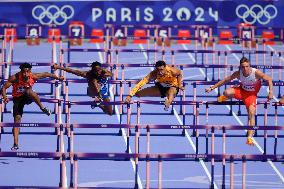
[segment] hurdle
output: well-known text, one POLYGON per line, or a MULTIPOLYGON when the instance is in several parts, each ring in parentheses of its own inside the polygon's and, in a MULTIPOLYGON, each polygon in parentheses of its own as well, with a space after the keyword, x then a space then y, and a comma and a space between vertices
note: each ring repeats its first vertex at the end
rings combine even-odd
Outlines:
MULTIPOLYGON (((55 92, 51 91, 48 93, 38 93, 38 95, 51 95, 55 98, 54 99, 50 99, 46 98, 47 99, 42 99, 41 98, 42 102, 46 102, 55 103, 55 104, 56 106, 54 109, 55 109, 55 114, 60 111, 57 110, 61 109, 56 105, 59 105, 54 101, 58 100, 58 102, 60 105, 59 101, 60 103, 60 97, 59 99, 60 94, 58 94, 58 90, 53 91, 55 92)), ((53 80, 46 80, 48 79, 44 80, 37 81, 34 83, 48 84, 55 85, 55 89, 58 89, 59 85, 60 82, 53 80)), ((6 109, 6 104, 5 107, 3 103, 3 112, 5 113, 9 113, 6 109)), ((36 112, 30 111, 26 111, 26 113, 38 113, 36 112)), ((8 93, 6 94, 10 95, 12 94, 8 93)), ((7 80, 2 81, 4 82, 7 80)))
MULTIPOLYGON (((56 104, 54 112, 55 114, 55 123, 60 124, 61 124, 62 120, 61 109, 61 100, 59 99, 41 99, 41 102, 45 102, 52 103, 56 104)), ((0 102, 1 118, 1 124, 4 121, 3 116, 4 118, 3 113, 10 113, 10 111, 5 110, 3 107, 3 102, 1 98, 0 102)), ((60 137, 60 128, 56 127, 55 130, 56 135, 57 133, 57 151, 59 151, 60 137)), ((25 111, 25 113, 39 113, 37 112, 33 112, 35 111, 29 112, 25 111)), ((4 127, 2 127, 1 130, 2 133, 6 133, 4 131, 4 127)), ((12 100, 12 98, 9 98, 9 100, 12 100)), ((45 126, 44 124, 43 126, 45 126)))
MULTIPOLYGON (((234 184, 233 180, 234 174, 234 167, 233 162, 238 161, 242 161, 242 186, 245 187, 246 181, 246 161, 265 161, 282 162, 284 156, 279 154, 280 155, 272 155, 268 154, 258 155, 238 155, 226 154, 226 148, 225 144, 226 134, 225 130, 236 130, 243 129, 243 127, 247 129, 253 129, 249 126, 233 126, 228 125, 224 126, 208 125, 153 125, 140 125, 136 127, 138 127, 149 130, 150 129, 179 129, 183 128, 192 129, 207 129, 211 130, 211 154, 187 154, 184 156, 186 154, 153 154, 149 153, 149 149, 147 149, 147 153, 137 153, 133 154, 121 153, 78 153, 70 154, 74 155, 74 165, 71 165, 71 176, 72 174, 70 181, 70 186, 76 187, 78 182, 77 183, 78 171, 78 167, 77 160, 115 160, 134 159, 138 159, 138 161, 146 161, 146 178, 149 179, 150 177, 149 169, 150 165, 150 161, 159 161, 158 170, 159 175, 158 176, 160 180, 158 180, 158 188, 161 188, 162 184, 162 172, 161 165, 162 161, 196 161, 201 160, 206 161, 211 161, 211 175, 210 188, 214 188, 215 162, 222 162, 222 188, 225 188, 225 170, 226 162, 229 162, 231 170, 230 173, 230 183, 231 189, 234 184), (215 154, 215 135, 214 137, 215 130, 222 130, 223 135, 222 150, 222 154, 215 154)), ((258 128, 262 130, 267 130, 265 129, 274 130, 284 130, 284 127, 273 127, 259 126, 258 128)), ((149 188, 151 182, 146 180, 146 188, 149 188)), ((136 164, 135 173, 137 175, 138 173, 138 163, 136 164)), ((110 128, 109 125, 104 125, 103 128, 110 128)), ((125 125, 125 127, 130 127, 130 125, 125 125)), ((135 186, 137 186, 137 181, 135 181, 135 186)), ((138 132, 137 128, 135 131, 138 132)), ((135 180, 137 178, 135 175, 135 180)), ((79 125, 76 126, 80 127, 79 125)))
MULTIPOLYGON (((197 81, 189 83, 192 85, 193 89, 193 98, 196 99, 198 97, 206 97, 210 98, 210 96, 206 95, 197 95, 197 86, 208 85, 213 85, 217 83, 219 81, 197 81)), ((282 97, 280 89, 284 84, 282 81, 273 81, 273 86, 277 86, 278 88, 278 95, 277 95, 280 99, 281 95, 282 97)), ((263 68, 268 69, 274 68, 277 69, 282 69, 282 67, 276 66, 270 67, 272 66, 256 66, 257 69, 263 68)), ((226 86, 231 85, 237 85, 240 83, 237 81, 232 81, 227 83, 223 86, 226 88, 226 86)), ((221 95, 220 88, 218 88, 218 92, 217 96, 219 96, 221 95)), ((264 83, 263 81, 262 86, 268 86, 268 85, 265 81, 264 83)), ((258 98, 267 98, 267 96, 260 96, 259 94, 258 98)), ((212 97, 215 98, 217 97, 212 97)))
MULTIPOLYGON (((66 160, 69 154, 57 152, 0 152, 0 157, 7 157, 26 158, 48 158, 54 160, 60 160, 60 170, 59 187, 65 187, 66 185, 67 187, 66 178, 66 169, 65 171, 66 164, 66 160)), ((9 187, 13 187, 11 186, 1 186, 1 188, 9 187)), ((54 188, 58 188, 58 187, 54 187, 54 188)), ((45 186, 44 188, 46 188, 45 186)))
MULTIPOLYGON (((150 50, 150 41, 154 40, 154 42, 157 40, 155 34, 150 34, 155 32, 152 30, 154 30, 156 26, 146 25, 139 26, 135 25, 125 25, 119 26, 111 24, 107 24, 107 26, 110 31, 111 49, 115 50, 120 50, 119 46, 126 46, 129 40, 132 40, 132 43, 141 45, 145 44, 147 50, 150 50), (118 46, 118 48, 113 48, 114 46, 118 46)), ((147 52, 147 63, 150 63, 149 57, 149 53, 151 53, 151 51, 145 51, 146 54, 147 52)), ((157 55, 155 51, 154 53, 154 61, 155 63, 157 59, 157 55)), ((154 50, 157 50, 156 43, 154 43, 154 50)), ((115 54, 116 58, 119 55, 115 54)), ((117 53, 117 51, 113 52, 117 53)))
MULTIPOLYGON (((67 110, 65 114, 65 122, 68 126, 71 125, 71 110, 72 105, 88 105, 90 106, 94 104, 96 102, 92 101, 64 101, 65 105, 63 106, 68 106, 67 110)), ((102 102, 101 105, 120 105, 124 104, 124 102, 102 102)), ((71 141, 71 136, 72 128, 70 131, 67 127, 68 130, 67 131, 69 139, 69 150, 71 148, 70 145, 70 144, 74 142, 71 142, 70 139, 71 141)), ((130 122, 130 113, 127 113, 127 121, 130 122)), ((120 121, 119 125, 122 124, 122 114, 120 114, 120 121)), ((126 150, 127 152, 129 145, 129 140, 128 138, 127 146, 128 146, 126 150)), ((114 135, 119 136, 122 135, 119 133, 114 135)), ((84 112, 77 112, 80 114, 84 114, 84 112)), ((90 112, 86 112, 85 114, 90 114, 90 112)), ((128 111, 130 111, 129 107, 127 110, 128 111)), ((127 137, 129 138, 129 136, 127 137)))
MULTIPOLYGON (((37 25, 24 25, 26 28, 26 34, 25 36, 21 36, 17 35, 17 29, 21 27, 23 27, 23 25, 17 24, 1 24, 0 28, 1 27, 4 27, 4 35, 1 37, 3 38, 2 43, 1 58, 0 60, 2 61, 1 66, 1 77, 3 76, 4 79, 8 79, 8 78, 11 74, 11 67, 13 64, 14 54, 14 50, 15 42, 17 42, 17 39, 23 39, 27 40, 27 44, 30 45, 34 44, 39 45, 40 38, 45 39, 51 43, 52 51, 52 56, 51 62, 56 63, 57 61, 56 52, 57 54, 57 47, 56 43, 59 43, 58 39, 59 41, 60 39, 60 44, 58 45, 62 46, 62 39, 55 33, 49 33, 48 35, 48 39, 41 36, 41 27, 37 25), (4 68, 3 70, 3 66, 5 66, 4 68), (35 42, 32 41, 35 40, 35 42)), ((49 29, 53 29, 52 27, 49 29)))
MULTIPOLYGON (((199 125, 199 114, 200 116, 199 109, 199 105, 206 105, 206 122, 208 125, 209 111, 209 105, 231 105, 229 106, 244 104, 241 102, 235 101, 219 103, 217 102, 210 102, 204 101, 198 102, 186 101, 184 102, 173 102, 173 104, 183 104, 181 103, 187 104, 196 105, 196 110, 194 114, 193 123, 193 125, 199 125)), ((140 109, 140 103, 153 104, 160 105, 158 104, 164 103, 161 101, 136 101, 137 105, 137 120, 140 120, 140 114, 141 116, 140 109)), ((268 115, 267 106, 268 108, 268 103, 265 101, 261 101, 257 103, 259 104, 257 105, 264 105, 265 113, 263 114, 264 118, 264 126, 267 126, 267 120, 268 116, 272 116, 273 114, 272 115, 268 115)), ((257 133, 255 137, 264 137, 264 154, 266 153, 267 145, 267 141, 268 137, 272 137, 274 136, 268 136, 266 131, 265 130, 263 135, 257 135, 257 133)), ((197 154, 198 152, 198 140, 199 134, 198 130, 193 130, 195 131, 193 134, 196 138, 197 154)), ((208 129, 206 129, 206 135, 205 135, 207 147, 206 146, 206 151, 208 154, 208 129)), ((274 135, 275 141, 275 148, 274 153, 276 153, 277 138, 277 134, 274 135)), ((229 135, 230 137, 234 136, 235 137, 243 137, 246 135, 229 135)), ((256 125, 257 125, 257 116, 261 116, 256 113, 256 125)), ((254 130, 255 130, 260 126, 254 126, 254 130)), ((147 130, 147 135, 148 137, 149 133, 147 130)), ((184 125, 186 124, 184 118, 184 125)), ((139 121, 136 123, 139 124, 139 121)))
MULTIPOLYGON (((21 134, 40 134, 57 135, 57 143, 56 152, 60 152, 63 153, 64 151, 64 141, 63 134, 64 136, 63 129, 65 127, 63 124, 55 123, 6 123, 1 122, 0 125, 1 128, 9 127, 28 128, 52 128, 59 129, 59 135, 56 134, 58 133, 50 132, 40 132, 42 133, 36 132, 21 132, 21 134)), ((1 135, 6 134, 11 134, 6 132, 2 133, 0 130, 0 143, 1 141, 1 135)), ((0 148, 0 153, 1 151, 1 146, 0 148)))
MULTIPOLYGON (((19 61, 15 62, 7 63, 9 62, 3 62, 2 66, 0 67, 8 68, 8 67, 19 66, 24 63, 26 62, 22 62, 19 61)), ((53 65, 52 63, 48 62, 28 62, 33 66, 38 66, 49 67, 53 65)), ((53 89, 53 85, 51 85, 50 92, 39 92, 38 95, 52 95, 54 93, 53 89)), ((48 83, 46 79, 43 81, 38 81, 35 83, 48 83)), ((2 78, 2 84, 8 80, 3 78, 2 78)), ((56 84, 50 80, 51 81, 50 84, 56 84)), ((50 69, 51 71, 52 73, 52 69, 50 69)), ((11 75, 11 71, 10 74, 8 75, 11 75)), ((0 68, 1 69, 3 68, 0 68)))
MULTIPOLYGON (((184 79, 184 83, 187 84, 191 84, 193 87, 193 95, 190 94, 188 95, 183 94, 179 96, 181 100, 186 97, 193 97, 194 102, 195 101, 197 97, 213 97, 211 96, 197 95, 196 89, 197 85, 212 85, 216 83, 216 81, 200 81, 189 83, 189 81, 185 80, 184 79)), ((117 88, 118 84, 120 88, 120 92, 119 94, 115 94, 115 96, 119 95, 120 102, 121 100, 122 102, 124 95, 124 85, 128 84, 129 86, 128 90, 130 90, 131 84, 139 82, 136 80, 115 80, 111 81, 111 80, 107 83, 111 84, 115 84, 117 88)), ((86 83, 85 79, 75 79, 73 80, 67 80, 66 83, 86 83)), ((281 96, 280 91, 280 89, 283 84, 283 82, 279 82, 275 81, 273 83, 274 86, 278 86, 278 96, 281 96)), ((282 67, 275 66, 271 67, 267 66, 265 67, 261 66, 257 66, 257 68, 279 68, 279 69, 283 67, 281 66, 282 67)), ((65 91, 64 96, 65 94, 65 99, 67 99, 68 101, 69 92, 66 92, 66 91, 68 87, 64 89, 65 91)), ((212 66, 207 66, 206 69, 211 68, 215 68, 219 66, 215 65, 210 65, 212 66)), ((225 85, 235 85, 239 83, 237 82, 231 82, 227 84, 225 85)), ((72 94, 70 95, 79 96, 84 95, 86 94, 72 94)), ((197 66, 193 65, 189 65, 185 67, 199 67, 197 66)), ((266 96, 259 96, 259 98, 266 98, 266 96)), ((227 66, 223 65, 219 67, 229 67, 227 66)), ((220 89, 219 88, 218 92, 220 96, 220 89)), ((125 65, 125 67, 128 67, 130 65, 125 65)), ((132 65, 130 66, 134 66, 136 65, 132 65)))

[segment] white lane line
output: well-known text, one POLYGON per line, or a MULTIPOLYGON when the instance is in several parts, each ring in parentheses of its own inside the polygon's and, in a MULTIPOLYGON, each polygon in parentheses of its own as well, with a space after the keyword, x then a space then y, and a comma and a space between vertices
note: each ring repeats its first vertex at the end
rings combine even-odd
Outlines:
MULTIPOLYGON (((211 175, 205 164, 205 162, 201 159, 199 159, 199 161, 205 172, 210 182, 211 182, 211 175)), ((185 131, 185 135, 188 140, 194 151, 195 153, 196 151, 196 147, 189 134, 186 129, 185 131)), ((175 108, 173 108, 175 117, 176 117, 180 125, 183 125, 183 123, 178 114, 175 108)), ((218 189, 217 185, 214 180, 214 188, 218 189)))
MULTIPOLYGON (((127 146, 127 138, 125 129, 122 129, 122 134, 125 144, 126 148, 127 146)), ((119 110, 116 104, 115 107, 115 111, 117 118, 117 119, 120 124, 120 119, 119 110)), ((139 189, 143 189, 142 183, 141 180, 139 173, 138 176, 138 185, 139 189)), ((112 90, 114 86, 112 85, 109 90, 110 92, 111 101, 114 101, 114 95, 112 91, 112 90)), ((131 161, 130 159, 132 167, 134 171, 134 174, 136 169, 135 162, 132 158, 131 161)), ((97 52, 99 53, 100 62, 103 62, 103 57, 101 52, 97 52)), ((100 46, 97 42, 96 44, 96 45, 99 50, 100 46)), ((132 153, 131 149, 129 149, 129 153, 131 154, 132 153)))
MULTIPOLYGON (((205 172, 210 182, 211 182, 211 178, 212 180, 210 173, 205 164, 203 160, 201 159, 199 159, 199 161, 205 172)), ((187 131, 188 130, 185 130, 185 134, 188 140, 194 151, 195 153, 196 151, 196 147, 189 134, 187 131)), ((182 121, 178 115, 178 114, 175 108, 173 108, 174 112, 174 114, 180 125, 183 125, 182 121)), ((143 53, 143 54, 147 61, 147 57, 148 58, 146 53, 143 53)), ((217 189, 218 189, 218 188, 215 182, 214 183, 214 188, 217 189)), ((144 49, 143 45, 139 44, 140 48, 143 49, 144 49)), ((154 69, 152 68, 151 68, 152 70, 154 69)))

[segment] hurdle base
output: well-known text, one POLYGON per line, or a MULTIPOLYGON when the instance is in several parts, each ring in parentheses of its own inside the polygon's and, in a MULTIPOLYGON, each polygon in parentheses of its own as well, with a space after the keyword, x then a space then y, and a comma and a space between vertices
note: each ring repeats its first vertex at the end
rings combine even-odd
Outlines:
POLYGON ((82 46, 83 42, 83 40, 81 39, 70 39, 69 42, 70 42, 70 46, 82 46))
POLYGON ((185 130, 184 128, 182 131, 182 134, 180 135, 185 136, 186 135, 185 130))
POLYGON ((196 137, 196 129, 193 129, 192 136, 192 137, 196 137))
POLYGON ((243 47, 248 48, 256 48, 256 41, 244 41, 243 46, 243 47))
POLYGON ((241 113, 241 111, 238 111, 237 115, 239 116, 243 115, 241 113))
POLYGON ((203 48, 204 47, 213 47, 213 40, 209 39, 205 41, 202 41, 201 43, 203 48))
POLYGON ((26 40, 26 44, 29 46, 35 46, 40 45, 40 39, 38 38, 27 38, 26 40))
POLYGON ((163 46, 163 44, 164 42, 164 44, 166 47, 170 47, 171 46, 171 42, 170 39, 166 38, 164 41, 163 43, 163 41, 161 38, 158 38, 156 42, 158 46, 163 46))
POLYGON ((118 134, 118 136, 122 136, 122 128, 120 128, 118 134))
POLYGON ((127 44, 127 40, 125 39, 120 39, 114 38, 113 41, 113 45, 118 46, 126 46, 127 44))

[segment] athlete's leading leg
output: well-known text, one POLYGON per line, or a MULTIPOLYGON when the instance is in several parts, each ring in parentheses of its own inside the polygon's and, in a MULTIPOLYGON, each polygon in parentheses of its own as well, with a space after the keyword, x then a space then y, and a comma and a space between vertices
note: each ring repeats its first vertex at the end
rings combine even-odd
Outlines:
MULTIPOLYGON (((100 103, 99 107, 103 110, 103 112, 111 116, 113 114, 112 105, 101 105, 100 103)), ((104 97, 103 102, 110 102, 110 99, 109 98, 105 98, 104 97)))
POLYGON ((177 93, 177 88, 175 87, 170 87, 168 91, 167 92, 167 98, 165 102, 165 108, 164 108, 166 112, 169 108, 169 107, 174 99, 177 93))
POLYGON ((135 94, 135 96, 140 97, 160 97, 161 95, 159 88, 157 86, 153 86, 151 87, 145 88, 139 91, 135 94))
POLYGON ((237 89, 234 88, 228 88, 230 89, 226 89, 223 93, 224 94, 218 97, 218 102, 222 102, 227 100, 233 98, 235 94, 235 90, 237 89))
MULTIPOLYGON (((13 147, 12 146, 11 150, 17 150, 19 145, 19 136, 20 128, 18 127, 14 127, 12 130, 14 142, 13 147)), ((15 115, 14 118, 14 123, 21 123, 21 115, 15 115)))
POLYGON ((48 115, 48 117, 51 113, 52 112, 43 106, 37 93, 35 92, 30 88, 26 90, 26 95, 34 101, 40 108, 43 112, 44 113, 48 115))
MULTIPOLYGON (((255 126, 255 115, 256 109, 254 105, 252 104, 247 108, 248 114, 249 126, 255 126)), ((254 145, 252 137, 253 137, 254 133, 254 131, 252 130, 248 130, 248 134, 247 143, 249 145, 254 145)))

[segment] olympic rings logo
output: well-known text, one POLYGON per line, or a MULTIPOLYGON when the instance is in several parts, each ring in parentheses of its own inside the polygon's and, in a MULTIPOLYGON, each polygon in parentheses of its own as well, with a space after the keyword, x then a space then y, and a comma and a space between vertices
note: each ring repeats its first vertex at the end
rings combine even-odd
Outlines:
POLYGON ((242 20, 246 23, 253 24, 256 22, 257 22, 263 25, 267 24, 273 19, 277 16, 278 12, 276 7, 275 6, 270 4, 265 6, 264 8, 261 6, 257 4, 254 4, 250 9, 247 5, 241 4, 236 9, 236 13, 239 18, 244 19, 242 20))
POLYGON ((64 25, 67 21, 69 19, 73 17, 74 15, 74 9, 73 7, 69 5, 65 5, 60 8, 59 7, 55 5, 51 5, 47 8, 43 7, 45 6, 38 5, 34 7, 32 11, 32 16, 36 19, 43 25, 48 25, 53 23, 57 25, 64 25))

